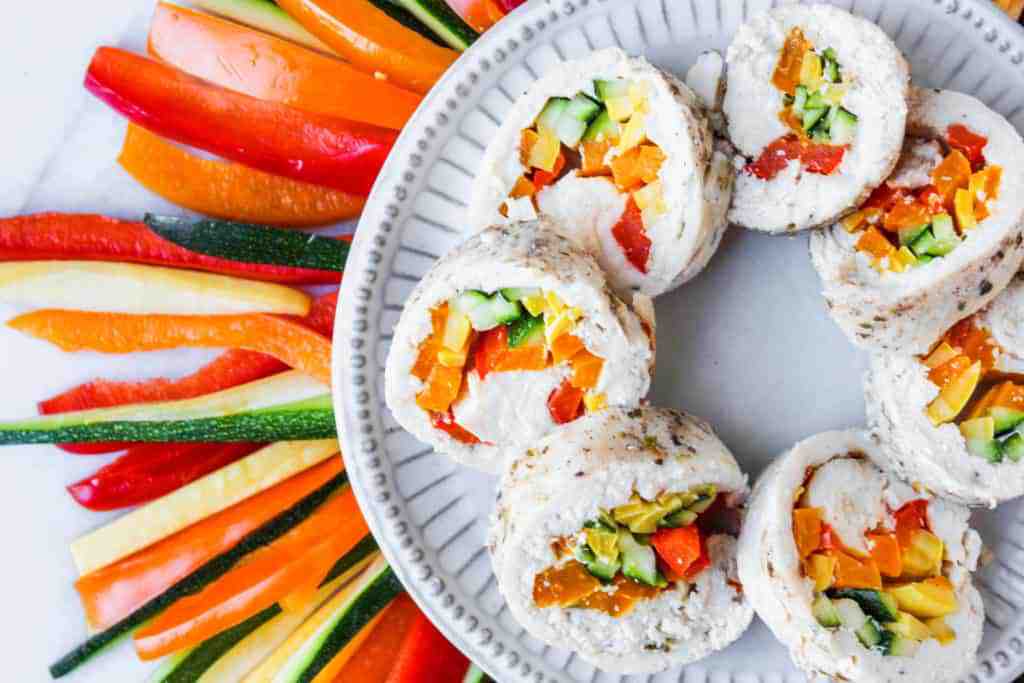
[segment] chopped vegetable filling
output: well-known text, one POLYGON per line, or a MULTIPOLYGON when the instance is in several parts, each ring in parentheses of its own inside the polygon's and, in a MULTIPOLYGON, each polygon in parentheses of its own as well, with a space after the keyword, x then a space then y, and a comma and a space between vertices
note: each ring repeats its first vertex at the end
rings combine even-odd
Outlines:
POLYGON ((580 532, 568 538, 559 539, 552 547, 558 559, 557 563, 534 576, 534 603, 541 608, 556 606, 567 608, 594 609, 616 617, 628 615, 638 601, 652 598, 676 585, 689 583, 711 565, 704 534, 699 522, 719 496, 715 485, 703 485, 682 493, 663 493, 649 501, 634 492, 629 501, 609 511, 601 511, 597 519, 586 522, 580 532))

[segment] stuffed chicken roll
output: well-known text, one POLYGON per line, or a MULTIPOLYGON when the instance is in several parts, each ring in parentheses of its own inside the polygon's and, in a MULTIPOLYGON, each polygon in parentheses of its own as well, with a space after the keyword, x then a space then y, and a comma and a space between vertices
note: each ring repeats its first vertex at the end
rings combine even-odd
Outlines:
POLYGON ((493 227, 472 237, 439 260, 412 292, 397 323, 386 365, 386 401, 396 420, 408 431, 459 462, 492 472, 499 470, 503 451, 533 442, 559 425, 608 406, 636 406, 649 390, 654 361, 654 325, 651 301, 639 294, 634 300, 642 315, 611 293, 597 263, 560 234, 536 221, 493 227))
POLYGON ((654 297, 695 276, 709 261, 726 226, 725 211, 731 196, 733 172, 727 155, 714 151, 704 106, 685 84, 641 58, 630 57, 619 49, 608 49, 556 66, 521 96, 487 149, 474 185, 469 213, 472 228, 548 215, 560 230, 597 259, 618 293, 638 291, 654 297))
POLYGON ((873 357, 865 387, 869 423, 886 447, 895 469, 902 477, 942 496, 949 497, 968 505, 993 505, 1024 494, 1024 282, 1019 275, 987 308, 955 324, 929 352, 921 356, 887 354, 873 357))
POLYGON ((728 82, 724 105, 730 140, 748 161, 737 177, 730 220, 743 226, 773 233, 789 232, 826 224, 850 211, 890 174, 900 153, 906 120, 909 79, 908 64, 890 39, 874 24, 829 5, 786 5, 762 14, 741 26, 727 52, 728 82))
POLYGON ((983 603, 971 580, 981 549, 980 536, 968 526, 969 509, 938 499, 924 497, 880 468, 878 448, 861 432, 823 432, 797 444, 765 470, 754 487, 739 544, 739 575, 755 610, 810 678, 820 674, 836 680, 938 683, 958 681, 972 669, 983 630, 983 603))
POLYGON ((1024 143, 1009 122, 974 98, 954 91, 913 89, 907 135, 902 156, 894 172, 857 211, 830 228, 811 236, 811 258, 820 276, 831 315, 854 344, 869 349, 911 354, 926 352, 950 325, 981 308, 1005 287, 1024 259, 1021 234, 1024 229, 1024 143))
POLYGON ((551 646, 569 649, 603 670, 627 673, 656 672, 706 656, 736 640, 750 624, 752 612, 737 581, 735 553, 742 504, 748 482, 730 453, 706 423, 674 409, 611 409, 585 417, 546 436, 512 462, 502 479, 490 547, 495 575, 513 616, 533 635, 551 646))

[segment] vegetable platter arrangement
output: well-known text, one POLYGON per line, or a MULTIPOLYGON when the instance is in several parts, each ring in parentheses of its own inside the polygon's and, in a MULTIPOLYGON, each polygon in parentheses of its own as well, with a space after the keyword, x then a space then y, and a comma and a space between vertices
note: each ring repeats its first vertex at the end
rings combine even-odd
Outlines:
MULTIPOLYGON (((97 353, 114 378, 96 377, 41 400, 33 417, 4 416, 0 444, 52 444, 54 455, 94 463, 90 474, 67 484, 67 495, 96 518, 93 529, 70 544, 87 632, 80 645, 54 659, 50 676, 88 675, 92 660, 113 647, 131 647, 142 662, 153 663, 152 681, 486 681, 421 614, 381 556, 360 512, 341 461, 330 394, 334 314, 351 236, 342 223, 357 217, 395 138, 430 86, 479 34, 443 2, 270 2, 266 0, 205 0, 187 6, 154 2, 144 52, 98 47, 84 72, 84 89, 128 121, 120 148, 108 152, 137 184, 180 209, 171 215, 46 212, 0 218, 0 303, 16 313, 4 321, 10 330, 69 354, 97 353), (189 348, 210 359, 184 374, 124 380, 120 366, 162 351, 184 354, 189 348)), ((454 9, 483 31, 518 2, 462 2, 454 9)))

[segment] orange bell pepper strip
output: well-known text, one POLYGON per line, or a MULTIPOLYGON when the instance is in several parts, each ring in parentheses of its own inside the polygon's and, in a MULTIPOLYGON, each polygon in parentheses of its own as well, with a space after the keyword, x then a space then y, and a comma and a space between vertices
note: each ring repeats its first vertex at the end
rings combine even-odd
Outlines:
POLYGON ((337 560, 367 535, 368 531, 351 489, 347 489, 320 507, 313 515, 279 539, 199 592, 174 604, 139 630, 134 637, 136 650, 141 659, 149 660, 196 645, 218 633, 239 623, 277 602, 291 591, 297 583, 310 574, 324 575, 337 560))
POLYGON ((46 309, 23 314, 9 321, 9 326, 24 333, 49 342, 68 352, 87 350, 116 354, 188 347, 199 348, 238 348, 265 353, 315 378, 326 386, 330 386, 331 341, 302 324, 277 316, 260 314, 192 316, 186 315, 134 315, 46 309))
POLYGON ((385 683, 395 663, 395 656, 420 613, 416 605, 408 595, 404 593, 398 596, 386 609, 381 619, 374 628, 370 636, 334 679, 335 683, 385 683))
POLYGON ((798 508, 793 511, 793 519, 794 537, 801 559, 807 557, 820 548, 823 524, 821 508, 798 508))
POLYGON ((401 130, 423 97, 358 70, 341 61, 293 43, 229 21, 160 1, 157 6, 150 27, 148 49, 152 55, 182 70, 216 84, 260 99, 283 103, 303 110, 401 130))
POLYGON ((902 572, 902 555, 899 543, 895 534, 890 532, 867 533, 868 540, 872 543, 870 554, 871 558, 877 566, 880 573, 884 576, 894 578, 901 576, 902 572))
POLYGON ((425 94, 459 55, 453 50, 441 47, 404 26, 365 0, 279 0, 278 4, 308 30, 340 54, 355 67, 370 73, 381 72, 402 87, 425 94))
POLYGON ((124 170, 149 190, 173 203, 196 212, 223 219, 288 227, 300 227, 330 224, 357 217, 365 204, 365 198, 336 190, 267 173, 237 163, 199 157, 134 124, 129 124, 118 162, 124 170))
POLYGON ((90 627, 99 630, 109 627, 164 591, 211 559, 233 547, 245 536, 282 511, 289 508, 337 475, 343 468, 341 458, 329 459, 219 513, 203 520, 131 556, 83 576, 75 583, 90 627))

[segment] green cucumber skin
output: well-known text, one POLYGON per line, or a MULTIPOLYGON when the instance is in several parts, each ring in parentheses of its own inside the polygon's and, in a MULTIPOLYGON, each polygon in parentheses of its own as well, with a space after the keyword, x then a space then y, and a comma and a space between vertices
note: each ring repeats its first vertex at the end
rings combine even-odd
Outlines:
POLYGON ((276 603, 240 623, 210 638, 199 645, 184 658, 165 676, 159 679, 160 683, 194 683, 225 654, 245 638, 265 623, 282 613, 282 608, 276 603))
POLYGON ((82 443, 116 441, 141 442, 267 442, 329 438, 337 434, 333 409, 317 409, 270 412, 263 411, 216 417, 174 421, 116 421, 64 426, 50 429, 43 428, 11 429, 0 428, 0 445, 59 443, 82 443))
POLYGON ((144 218, 147 226, 164 239, 191 251, 213 257, 241 262, 342 272, 349 252, 349 242, 304 232, 212 219, 193 221, 182 218, 157 216, 148 213, 144 218))
POLYGON ((346 473, 342 472, 287 510, 279 514, 245 536, 241 541, 224 553, 215 557, 111 627, 93 636, 51 665, 49 670, 52 678, 59 678, 73 671, 116 640, 158 615, 180 599, 198 593, 206 586, 231 570, 242 558, 279 538, 307 518, 331 496, 348 482, 346 473))
POLYGON ((328 635, 313 658, 295 679, 295 683, 310 683, 316 676, 362 629, 368 623, 397 596, 405 590, 391 568, 387 568, 367 586, 357 600, 328 635))

